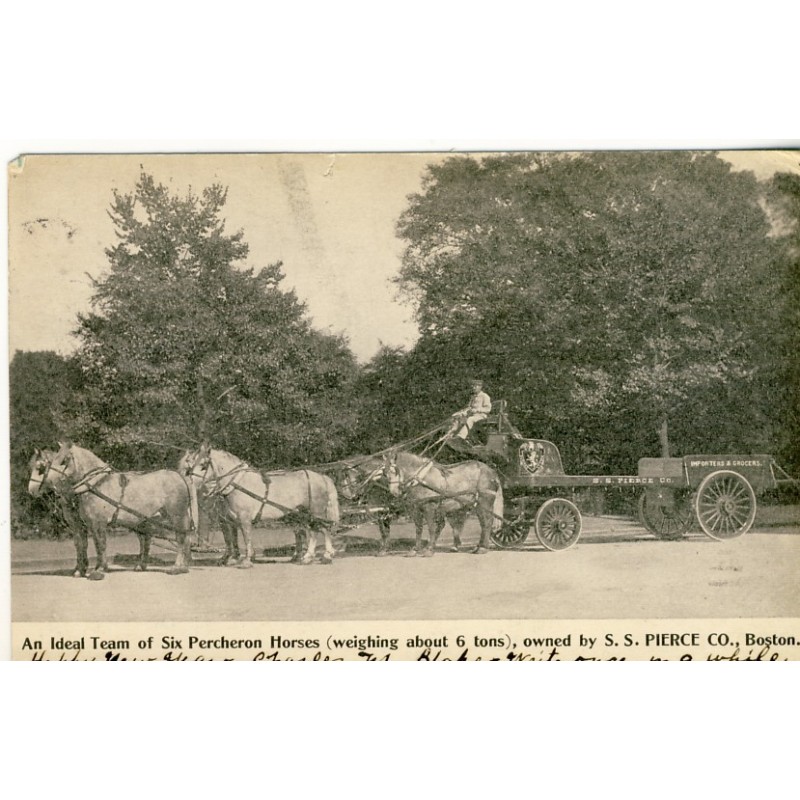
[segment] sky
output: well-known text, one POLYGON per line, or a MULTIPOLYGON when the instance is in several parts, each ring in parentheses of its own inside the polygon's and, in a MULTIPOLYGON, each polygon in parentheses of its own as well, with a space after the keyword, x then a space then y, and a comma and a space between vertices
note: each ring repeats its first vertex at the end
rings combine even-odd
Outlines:
MULTIPOLYGON (((78 312, 88 311, 93 279, 101 278, 108 267, 104 249, 116 240, 108 213, 113 191, 131 192, 142 169, 180 194, 218 181, 229 188, 224 213, 227 233, 242 229, 250 250, 246 266, 260 267, 282 260, 286 288, 294 288, 317 328, 346 335, 357 358, 366 362, 382 344, 412 346, 418 336, 411 306, 401 301, 391 280, 400 268, 403 243, 395 236, 395 225, 411 194, 419 191, 426 167, 446 156, 432 153, 385 154, 292 154, 31 156, 11 163, 9 170, 9 350, 52 350, 67 355, 78 345, 72 334, 78 312)), ((762 179, 777 170, 800 172, 799 152, 759 151, 725 153, 735 169, 751 169, 762 179)))

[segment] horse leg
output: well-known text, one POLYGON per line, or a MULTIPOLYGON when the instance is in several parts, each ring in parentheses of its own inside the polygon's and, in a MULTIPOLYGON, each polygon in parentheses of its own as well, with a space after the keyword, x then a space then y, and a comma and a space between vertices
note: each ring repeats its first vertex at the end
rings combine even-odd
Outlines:
POLYGON ((390 524, 388 515, 380 515, 377 519, 377 523, 381 538, 380 548, 376 556, 384 556, 388 554, 389 548, 390 524))
POLYGON ((437 519, 438 509, 435 503, 427 503, 424 510, 425 518, 428 527, 429 535, 428 547, 423 555, 432 556, 435 554, 435 548, 440 528, 437 529, 438 521, 437 519))
POLYGON ((101 524, 93 528, 92 533, 95 544, 96 558, 96 565, 94 570, 88 574, 89 579, 94 580, 100 580, 104 578, 108 568, 106 555, 107 533, 106 526, 101 524))
POLYGON ((415 544, 411 551, 409 551, 408 556, 412 557, 417 556, 421 549, 421 544, 424 521, 424 516, 422 508, 419 506, 413 506, 411 509, 411 516, 414 522, 416 535, 415 544))
POLYGON ((487 554, 489 546, 489 534, 491 530, 493 522, 492 506, 493 500, 489 502, 488 509, 486 500, 481 499, 478 504, 477 509, 477 515, 480 523, 481 531, 481 535, 479 543, 472 552, 475 554, 487 554))
POLYGON ((449 521, 453 532, 453 545, 451 548, 451 552, 459 552, 461 545, 461 536, 466 520, 466 511, 461 509, 460 509, 447 515, 449 521))
POLYGON ((336 525, 331 526, 325 525, 324 532, 325 550, 321 560, 323 564, 332 564, 336 551, 333 544, 333 539, 335 535, 336 525))
POLYGON ((228 527, 231 543, 233 559, 237 562, 241 560, 241 553, 239 545, 239 529, 236 523, 228 522, 229 527, 228 527))
POLYGON ((316 551, 317 539, 317 535, 316 528, 311 524, 306 530, 307 548, 305 553, 300 562, 303 565, 311 564, 314 560, 316 551))
POLYGON ((73 577, 85 577, 88 569, 88 535, 86 527, 80 519, 73 530, 74 541, 76 549, 77 562, 73 577))
POLYGON ((191 541, 185 530, 179 530, 177 536, 177 549, 175 562, 172 567, 167 570, 169 575, 185 574, 189 572, 189 565, 191 562, 191 541))
POLYGON ((103 525, 98 527, 95 538, 96 552, 96 565, 95 570, 104 573, 108 571, 107 554, 107 527, 103 525))
POLYGON ((297 564, 301 563, 302 558, 306 547, 306 535, 305 530, 299 527, 295 527, 294 531, 295 539, 295 549, 290 563, 297 564))
POLYGON ((222 530, 225 547, 225 553, 221 561, 221 566, 226 566, 232 561, 239 561, 238 535, 238 531, 235 525, 230 521, 223 518, 220 522, 220 526, 222 530))
POLYGON ((148 564, 151 540, 151 536, 147 533, 138 533, 139 542, 140 548, 139 559, 133 571, 146 571, 148 564))
POLYGON ((253 565, 252 561, 254 553, 252 538, 252 524, 248 518, 240 520, 240 525, 243 536, 245 547, 245 556, 237 566, 240 568, 251 568, 253 565))

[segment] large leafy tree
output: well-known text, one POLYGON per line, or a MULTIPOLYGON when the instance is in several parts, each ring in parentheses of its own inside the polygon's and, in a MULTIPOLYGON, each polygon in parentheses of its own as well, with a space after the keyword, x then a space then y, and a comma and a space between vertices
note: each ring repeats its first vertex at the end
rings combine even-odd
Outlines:
POLYGON ((795 475, 800 471, 800 359, 798 355, 800 351, 800 174, 780 173, 773 178, 775 193, 773 206, 776 210, 776 224, 781 232, 782 249, 776 272, 781 287, 780 300, 780 324, 773 330, 770 344, 775 354, 767 363, 772 369, 765 375, 765 392, 783 423, 775 428, 781 454, 795 475))
POLYGON ((737 173, 713 153, 653 152, 567 155, 510 154, 485 158, 453 158, 430 168, 420 194, 412 196, 397 228, 407 244, 398 284, 416 306, 422 335, 416 354, 439 352, 441 362, 483 376, 525 416, 523 427, 566 443, 574 461, 606 468, 630 468, 633 457, 667 449, 667 420, 674 447, 683 451, 766 447, 770 441, 769 410, 761 396, 766 361, 774 357, 770 330, 781 321, 781 288, 772 271, 776 246, 764 204, 765 190, 751 173, 737 173))
POLYGON ((131 194, 115 193, 110 213, 117 232, 117 244, 107 249, 109 273, 95 285, 92 312, 80 317, 78 331, 81 341, 79 356, 87 387, 87 413, 77 422, 86 440, 100 442, 121 461, 153 464, 156 459, 175 460, 175 452, 156 446, 165 443, 181 446, 205 438, 261 465, 291 464, 329 458, 344 447, 350 426, 348 396, 357 367, 344 339, 314 331, 294 292, 282 290, 280 263, 257 270, 242 265, 249 252, 241 231, 227 234, 222 212, 227 192, 217 184, 197 194, 176 195, 144 173, 131 194), (337 398, 337 414, 330 414, 331 398, 337 398))

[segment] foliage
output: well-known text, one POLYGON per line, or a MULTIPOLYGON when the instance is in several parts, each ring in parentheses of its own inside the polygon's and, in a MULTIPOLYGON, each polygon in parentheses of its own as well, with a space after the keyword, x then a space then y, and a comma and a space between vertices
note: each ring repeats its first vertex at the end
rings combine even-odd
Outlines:
POLYGON ((175 195, 143 173, 132 194, 115 193, 110 213, 116 227, 118 242, 106 250, 110 271, 95 287, 92 313, 79 317, 80 343, 79 359, 87 388, 86 415, 78 421, 84 441, 96 441, 115 465, 152 466, 155 462, 174 463, 178 454, 161 444, 183 447, 205 438, 261 466, 286 465, 323 460, 341 452, 349 431, 348 404, 334 401, 347 394, 357 367, 344 339, 314 331, 293 291, 282 291, 280 263, 257 270, 240 265, 249 253, 241 231, 227 235, 222 214, 227 192, 217 184, 199 194, 175 195), (340 413, 330 414, 330 405, 337 405, 340 413))
POLYGON ((773 198, 777 224, 782 232, 781 242, 783 246, 776 267, 776 279, 779 283, 780 326, 773 332, 772 344, 777 356, 771 361, 772 369, 767 377, 766 388, 783 424, 775 428, 779 451, 785 464, 794 475, 800 474, 800 360, 797 355, 800 351, 800 175, 781 172, 773 178, 773 198))
POLYGON ((764 449, 773 439, 775 418, 763 389, 776 359, 774 329, 784 323, 781 290, 773 271, 777 249, 765 208, 765 190, 751 173, 736 173, 713 153, 651 152, 568 155, 511 154, 482 158, 453 158, 430 168, 420 194, 411 197, 397 230, 407 243, 398 285, 415 304, 422 337, 407 363, 409 383, 420 382, 417 391, 437 405, 445 380, 452 410, 463 402, 452 381, 456 372, 463 383, 474 373, 484 378, 494 397, 505 396, 526 417, 519 422, 528 432, 568 443, 571 467, 633 468, 636 456, 657 453, 660 421, 669 417, 675 451, 764 449))
POLYGON ((63 433, 65 416, 73 406, 80 391, 80 374, 73 361, 52 352, 27 352, 17 351, 10 364, 9 381, 11 509, 12 530, 16 534, 25 527, 36 527, 52 535, 60 534, 59 517, 53 517, 52 497, 47 495, 33 497, 26 491, 30 477, 29 462, 36 448, 52 447, 63 433))

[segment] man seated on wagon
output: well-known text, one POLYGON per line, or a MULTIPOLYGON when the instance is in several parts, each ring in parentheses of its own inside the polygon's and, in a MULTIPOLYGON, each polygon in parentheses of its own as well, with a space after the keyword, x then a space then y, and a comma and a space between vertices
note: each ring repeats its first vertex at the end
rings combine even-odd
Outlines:
POLYGON ((491 400, 488 394, 483 391, 483 382, 475 379, 472 383, 472 395, 469 405, 452 415, 452 426, 448 432, 455 439, 466 440, 472 427, 478 422, 486 419, 492 408, 491 400))

